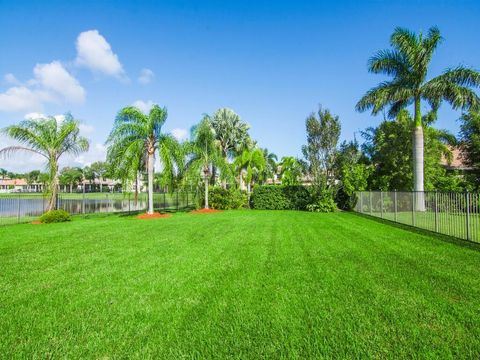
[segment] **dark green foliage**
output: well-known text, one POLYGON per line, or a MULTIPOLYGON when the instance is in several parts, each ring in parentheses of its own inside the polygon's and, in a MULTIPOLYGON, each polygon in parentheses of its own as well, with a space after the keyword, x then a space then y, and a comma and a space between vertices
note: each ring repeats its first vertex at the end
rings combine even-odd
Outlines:
POLYGON ((277 210, 305 210, 307 205, 311 200, 311 196, 309 190, 305 187, 300 185, 296 186, 268 185, 263 186, 255 186, 251 198, 251 202, 252 208, 258 209, 277 210))
POLYGON ((209 192, 209 206, 214 209, 223 210, 228 210, 246 208, 248 207, 248 195, 235 188, 225 189, 221 187, 210 187, 209 192))
POLYGON ((71 220, 70 214, 64 210, 59 209, 61 210, 52 210, 45 213, 40 217, 40 221, 43 223, 53 223, 66 222, 71 220))
POLYGON ((470 112, 461 116, 461 144, 463 152, 463 159, 466 165, 472 168, 466 177, 469 181, 472 189, 478 190, 480 187, 480 113, 476 112, 470 112))

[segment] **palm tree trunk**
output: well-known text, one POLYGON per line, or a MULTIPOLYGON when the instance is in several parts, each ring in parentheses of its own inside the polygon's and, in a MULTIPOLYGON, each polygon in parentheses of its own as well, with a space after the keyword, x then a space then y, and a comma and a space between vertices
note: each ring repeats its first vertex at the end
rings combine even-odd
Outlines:
POLYGON ((148 157, 148 214, 153 214, 153 186, 154 158, 153 153, 148 152, 148 157))
POLYGON ((47 211, 55 210, 57 205, 58 183, 58 175, 57 177, 58 169, 58 165, 54 162, 50 164, 50 192, 51 192, 49 201, 47 207, 47 211))
POLYGON ((413 134, 413 174, 415 198, 415 211, 425 211, 424 190, 424 139, 423 128, 420 109, 420 98, 415 99, 415 126, 413 134))
POLYGON ((208 185, 209 187, 208 175, 206 175, 205 178, 205 203, 204 208, 207 209, 209 208, 208 199, 208 185))

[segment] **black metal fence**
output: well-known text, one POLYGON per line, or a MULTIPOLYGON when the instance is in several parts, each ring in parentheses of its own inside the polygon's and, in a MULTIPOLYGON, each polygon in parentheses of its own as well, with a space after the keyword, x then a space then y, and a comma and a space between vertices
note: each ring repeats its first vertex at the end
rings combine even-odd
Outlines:
MULTIPOLYGON (((56 200, 57 209, 63 209, 74 215, 82 214, 103 213, 124 213, 143 212, 147 210, 148 206, 148 195, 145 193, 140 193, 136 195, 133 193, 59 193, 56 200)), ((0 225, 4 225, 29 222, 38 219, 40 215, 46 211, 49 199, 49 194, 39 193, 0 193, 0 225)), ((157 211, 180 211, 194 208, 198 200, 196 190, 177 190, 173 192, 154 192, 154 209, 157 211)))
POLYGON ((366 191, 356 193, 357 201, 354 211, 376 217, 459 238, 475 242, 480 242, 480 193, 411 192, 400 192, 366 191))

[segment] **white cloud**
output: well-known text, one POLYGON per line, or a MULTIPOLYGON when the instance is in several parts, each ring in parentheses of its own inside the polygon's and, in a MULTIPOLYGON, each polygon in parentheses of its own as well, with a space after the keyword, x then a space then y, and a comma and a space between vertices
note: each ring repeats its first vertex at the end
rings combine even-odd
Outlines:
MULTIPOLYGON (((0 156, 0 167, 13 172, 25 172, 37 169, 44 171, 46 166, 46 162, 45 158, 39 155, 29 152, 20 152, 13 154, 8 157, 0 156)), ((19 144, 16 141, 7 137, 0 136, 0 148, 17 145, 19 144)))
POLYGON ((131 105, 137 107, 139 110, 146 114, 149 113, 150 110, 155 103, 154 102, 150 100, 146 101, 141 100, 137 100, 131 105))
POLYGON ((7 112, 37 112, 43 110, 44 103, 83 103, 85 99, 85 91, 76 78, 71 75, 60 62, 54 61, 47 64, 37 64, 33 69, 34 78, 30 79, 23 85, 13 86, 9 88, 4 92, 0 94, 0 111, 7 112))
POLYGON ((42 103, 46 100, 47 96, 42 92, 36 91, 24 86, 16 86, 8 89, 4 92, 0 94, 0 111, 5 112, 22 112, 34 110, 42 108, 42 103))
POLYGON ((54 61, 48 64, 37 64, 34 69, 35 78, 42 87, 49 91, 53 92, 68 102, 75 103, 83 103, 85 99, 85 91, 76 79, 65 69, 61 63, 57 61, 54 61))
POLYGON ((105 161, 106 159, 107 150, 106 146, 100 143, 96 143, 92 146, 90 146, 89 151, 80 155, 73 159, 73 161, 66 165, 71 165, 78 166, 82 167, 90 165, 94 162, 99 161, 105 161))
POLYGON ((188 135, 188 131, 186 129, 178 128, 173 128, 171 132, 174 137, 179 141, 181 141, 187 139, 188 135))
POLYGON ((124 78, 124 71, 122 65, 119 60, 117 55, 113 52, 110 45, 102 35, 96 30, 91 30, 80 33, 76 42, 77 56, 75 63, 79 66, 85 67, 93 71, 102 73, 120 78, 124 78))
POLYGON ((16 77, 11 73, 6 73, 4 77, 4 82, 11 85, 19 85, 20 83, 20 81, 16 79, 16 77))
POLYGON ((80 123, 79 126, 80 134, 81 132, 82 136, 88 135, 93 133, 95 129, 94 126, 82 123, 80 123))
POLYGON ((48 117, 45 114, 36 112, 30 112, 32 113, 27 113, 24 117, 25 119, 30 120, 36 120, 45 119, 48 117))
POLYGON ((155 75, 153 71, 147 68, 145 68, 141 70, 138 79, 137 79, 140 84, 145 84, 143 85, 150 83, 153 79, 155 75))

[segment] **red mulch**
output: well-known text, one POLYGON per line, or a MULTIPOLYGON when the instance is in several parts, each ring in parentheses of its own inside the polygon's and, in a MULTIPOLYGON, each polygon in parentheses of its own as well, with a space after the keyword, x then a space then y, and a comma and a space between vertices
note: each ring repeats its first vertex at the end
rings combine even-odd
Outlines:
POLYGON ((202 209, 191 211, 192 214, 202 214, 219 213, 224 211, 212 209, 204 209, 204 208, 202 209))
POLYGON ((39 220, 35 220, 31 222, 31 224, 36 225, 42 224, 43 223, 39 220))
POLYGON ((172 216, 171 214, 164 214, 158 213, 154 213, 152 214, 142 214, 137 216, 137 219, 143 219, 141 220, 147 219, 164 218, 168 218, 172 216))

